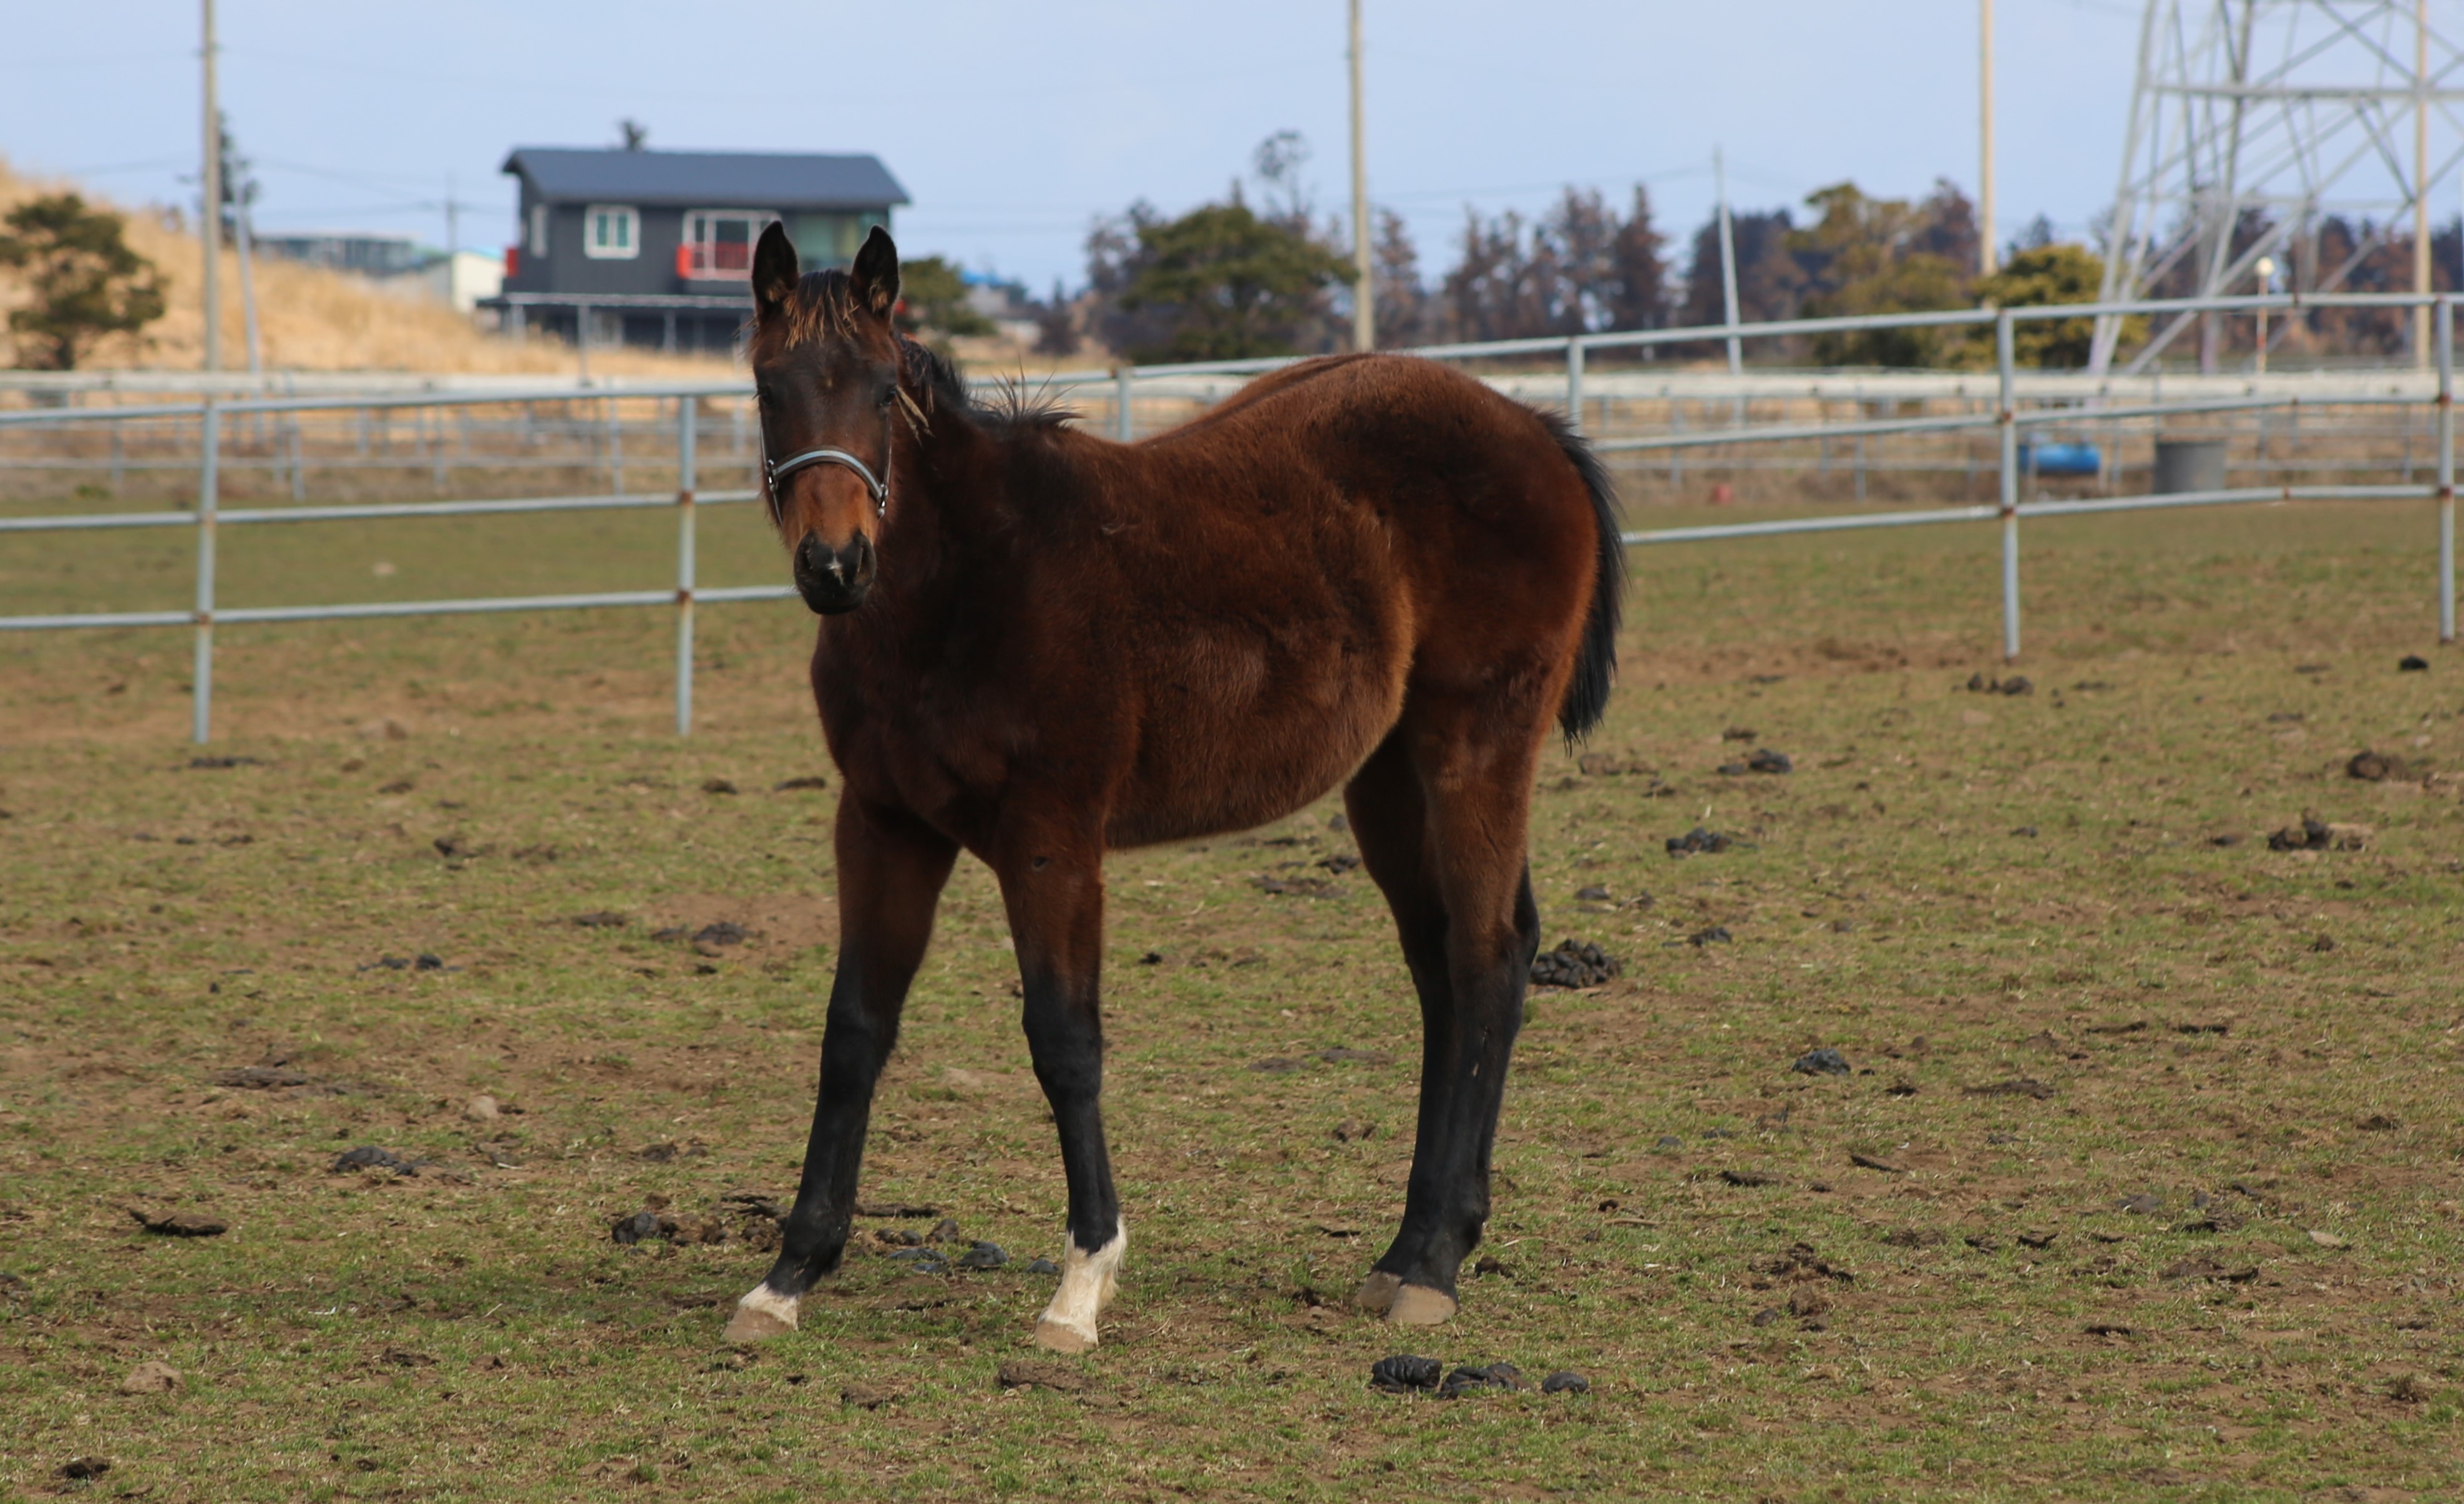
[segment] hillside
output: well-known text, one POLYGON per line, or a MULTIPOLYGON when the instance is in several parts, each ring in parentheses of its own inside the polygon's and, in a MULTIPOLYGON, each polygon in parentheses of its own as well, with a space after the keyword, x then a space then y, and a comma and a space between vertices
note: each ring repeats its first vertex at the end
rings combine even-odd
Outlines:
MULTIPOLYGON (((517 342, 481 330, 449 308, 398 298, 355 276, 260 255, 254 267, 264 363, 270 369, 571 374, 577 363, 571 346, 544 339, 517 342)), ((0 212, 38 194, 71 189, 126 215, 130 246, 157 265, 166 283, 168 308, 164 317, 139 337, 107 340, 87 361, 88 369, 196 369, 202 360, 201 242, 178 214, 158 207, 129 207, 72 183, 21 176, 0 158, 0 212)), ((712 357, 663 356, 654 352, 593 350, 593 373, 703 378, 725 374, 731 362, 712 357)), ((246 351, 236 253, 225 251, 221 273, 226 367, 245 367, 246 351)), ((21 302, 24 291, 9 273, 0 272, 0 312, 21 302)), ((14 347, 0 331, 0 367, 14 363, 14 347)))

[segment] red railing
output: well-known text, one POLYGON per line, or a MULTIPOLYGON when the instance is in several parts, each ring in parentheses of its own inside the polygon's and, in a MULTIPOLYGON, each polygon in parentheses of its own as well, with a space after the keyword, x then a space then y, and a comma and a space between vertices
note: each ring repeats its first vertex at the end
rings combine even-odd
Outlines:
POLYGON ((688 242, 678 246, 676 255, 677 275, 689 279, 744 279, 749 276, 752 248, 748 243, 737 241, 688 242))

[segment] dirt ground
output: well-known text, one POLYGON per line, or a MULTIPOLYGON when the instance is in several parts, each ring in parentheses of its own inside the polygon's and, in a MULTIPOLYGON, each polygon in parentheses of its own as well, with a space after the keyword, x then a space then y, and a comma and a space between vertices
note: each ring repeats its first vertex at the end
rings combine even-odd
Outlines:
MULTIPOLYGON (((1535 991, 1506 1106, 1491 1234, 1453 1325, 1403 1335, 1342 1305, 1397 1217, 1410 1144, 1417 1015, 1388 921, 1327 800, 1257 833, 1119 856, 1110 872, 1108 1112, 1132 1242, 1120 1300, 1091 1356, 1051 1360, 1026 1341, 1062 1241, 1058 1157, 1016 1026, 1015 971, 988 875, 961 864, 874 1118, 858 1243, 792 1338, 741 1353, 718 1341, 728 1306, 766 1267, 761 1202, 793 1190, 836 937, 827 828, 836 790, 802 683, 811 625, 793 603, 706 610, 694 736, 667 730, 668 619, 653 613, 227 630, 214 747, 187 747, 185 636, 105 632, 0 643, 0 1495, 231 1499, 1425 1497, 2430 1499, 2464 1493, 2456 965, 2464 869, 2459 660, 2434 644, 2428 513, 2409 505, 2032 524, 2026 657, 1997 665, 1993 537, 1981 528, 1637 551, 1618 697, 1588 745, 1551 758, 1536 796, 1531 860, 1549 938, 1596 943, 1622 966, 1605 986, 1535 991), (1393 1353, 1519 1365, 1523 1386, 1445 1399, 1373 1391, 1370 1364, 1393 1353), (1001 1268, 938 1268, 980 1239, 1006 1252, 1001 1268)), ((276 530, 231 544, 229 599, 567 587, 584 563, 656 572, 667 526, 615 519, 276 530)), ((186 540, 131 535, 0 557, 0 612, 176 595, 186 540)), ((705 545, 715 572, 769 568, 749 520, 705 545)))

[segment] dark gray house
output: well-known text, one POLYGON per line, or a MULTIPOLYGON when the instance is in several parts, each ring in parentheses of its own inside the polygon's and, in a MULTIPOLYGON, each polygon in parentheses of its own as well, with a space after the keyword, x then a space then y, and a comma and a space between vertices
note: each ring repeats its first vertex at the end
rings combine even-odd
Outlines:
POLYGON ((519 241, 507 249, 503 293, 481 305, 500 309, 508 329, 539 328, 589 344, 630 343, 679 349, 727 349, 750 309, 749 275, 752 247, 768 222, 782 221, 807 266, 847 263, 872 225, 888 226, 892 208, 911 200, 875 156, 522 147, 512 151, 500 170, 517 179, 519 241))

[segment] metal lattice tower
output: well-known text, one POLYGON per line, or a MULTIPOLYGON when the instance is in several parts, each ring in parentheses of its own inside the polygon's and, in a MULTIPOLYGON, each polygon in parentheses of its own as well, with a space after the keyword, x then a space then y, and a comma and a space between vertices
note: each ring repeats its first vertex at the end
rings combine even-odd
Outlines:
MULTIPOLYGON (((2160 288, 2199 296, 2257 293, 2254 270, 2264 256, 2288 269, 2298 292, 2336 291, 2369 253, 2394 241, 2414 238, 2416 274, 2428 275, 2427 209, 2464 161, 2464 58, 2454 40, 2464 2, 2421 0, 2149 0, 2144 20, 2121 178, 2106 236, 2105 301, 2154 295, 2160 288), (2320 265, 2318 229, 2328 215, 2343 216, 2356 232, 2356 246, 2335 264, 2320 265)), ((2191 322, 2187 315, 2156 329, 2129 367, 2136 371, 2159 355, 2191 322)), ((2091 368, 2108 369, 2121 325, 2100 319, 2091 368)))

